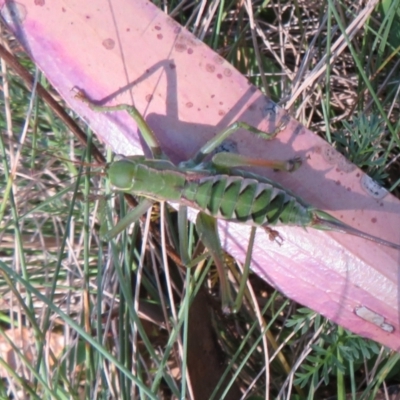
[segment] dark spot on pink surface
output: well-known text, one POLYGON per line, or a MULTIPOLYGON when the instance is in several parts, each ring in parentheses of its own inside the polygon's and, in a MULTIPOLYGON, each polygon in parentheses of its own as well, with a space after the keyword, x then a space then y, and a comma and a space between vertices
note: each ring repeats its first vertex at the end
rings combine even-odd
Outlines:
POLYGON ((187 102, 186 105, 187 108, 192 108, 193 107, 193 103, 191 102, 187 102))
POLYGON ((252 104, 248 107, 249 111, 254 111, 256 108, 255 104, 252 104))
POLYGON ((221 110, 219 110, 218 113, 219 116, 221 116, 225 115, 225 111, 221 110))
POLYGON ((154 28, 159 31, 161 30, 161 26, 157 25, 154 27, 154 28))
POLYGON ((66 12, 66 10, 63 6, 62 8, 62 12, 66 12))
POLYGON ((215 97, 214 93, 212 96, 211 94, 211 98, 214 98, 215 97))
POLYGON ((115 46, 115 41, 113 39, 109 38, 107 39, 105 39, 102 43, 104 47, 108 50, 113 49, 115 46))
POLYGON ((356 177, 360 177, 360 173, 358 173, 357 172, 356 177))
POLYGON ((341 182, 340 184, 340 181, 336 181, 336 183, 335 181, 336 185, 340 186, 341 182))
POLYGON ((85 17, 88 21, 91 17, 89 15, 86 15, 85 17))
POLYGON ((223 102, 221 101, 218 103, 221 105, 223 105, 223 102))
POLYGON ((223 70, 225 76, 230 77, 232 75, 232 71, 230 69, 226 68, 225 67, 224 72, 223 70))
POLYGON ((160 32, 158 35, 157 33, 157 37, 159 40, 163 39, 163 36, 160 32))
POLYGON ((35 0, 34 3, 36 5, 40 6, 44 6, 45 4, 45 0, 35 0))
POLYGON ((170 63, 169 66, 171 70, 172 68, 172 70, 176 69, 176 65, 174 63, 170 63))
POLYGON ((216 75, 218 79, 222 79, 223 78, 222 74, 219 73, 216 75))
POLYGON ((377 218, 373 217, 371 220, 372 223, 376 223, 377 222, 377 218))
POLYGON ((146 101, 149 102, 153 99, 153 95, 149 94, 145 96, 146 101))
POLYGON ((188 48, 187 52, 189 55, 193 53, 193 49, 192 48, 188 48))
POLYGON ((175 50, 178 52, 184 52, 186 50, 187 46, 185 44, 181 43, 176 43, 175 46, 175 50))
POLYGON ((205 68, 207 72, 213 73, 215 70, 215 66, 211 64, 206 64, 205 68))
POLYGON ((177 27, 175 27, 173 32, 176 34, 179 34, 181 31, 181 27, 175 26, 177 27))

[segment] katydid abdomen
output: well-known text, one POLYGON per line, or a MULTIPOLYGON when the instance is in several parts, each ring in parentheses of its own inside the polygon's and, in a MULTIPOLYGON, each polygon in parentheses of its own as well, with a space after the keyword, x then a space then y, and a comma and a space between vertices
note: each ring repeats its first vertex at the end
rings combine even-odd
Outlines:
POLYGON ((249 224, 255 226, 288 225, 307 226, 311 224, 313 215, 309 208, 300 203, 295 197, 270 183, 264 183, 257 180, 240 176, 220 175, 206 177, 187 182, 182 192, 181 202, 203 211, 215 217, 235 222, 249 224))
POLYGON ((107 169, 111 184, 118 189, 155 200, 177 202, 190 206, 216 218, 247 224, 258 227, 266 227, 278 225, 288 225, 343 232, 364 238, 400 250, 400 246, 356 229, 342 222, 329 214, 310 205, 288 190, 284 189, 278 184, 258 175, 240 170, 233 170, 231 174, 220 174, 208 169, 186 169, 175 167, 170 161, 147 159, 141 156, 135 156, 111 163, 107 169))

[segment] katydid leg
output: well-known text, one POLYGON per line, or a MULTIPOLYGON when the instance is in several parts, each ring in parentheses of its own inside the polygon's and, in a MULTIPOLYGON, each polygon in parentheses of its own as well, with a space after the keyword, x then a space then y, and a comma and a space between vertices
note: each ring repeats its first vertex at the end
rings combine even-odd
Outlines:
POLYGON ((220 280, 222 307, 223 312, 227 313, 231 312, 233 304, 230 288, 225 269, 225 264, 223 258, 223 253, 217 229, 216 219, 208 215, 203 212, 199 212, 196 221, 196 228, 202 242, 211 254, 216 265, 220 280))
POLYGON ((110 230, 104 235, 104 239, 108 241, 117 235, 133 223, 139 220, 140 217, 153 205, 154 201, 146 198, 143 198, 135 208, 127 214, 110 230))
POLYGON ((240 309, 245 291, 248 278, 250 271, 250 265, 252 257, 252 253, 254 245, 255 236, 257 228, 252 226, 250 236, 245 262, 243 266, 243 271, 240 283, 239 290, 235 302, 233 310, 234 313, 238 312, 240 309))
POLYGON ((279 170, 289 172, 293 172, 301 166, 302 161, 300 157, 296 157, 292 159, 284 161, 278 160, 256 159, 238 154, 222 152, 214 155, 211 161, 217 167, 221 167, 230 169, 232 168, 253 166, 254 167, 259 167, 270 168, 275 170, 279 170))
POLYGON ((188 251, 188 227, 187 210, 187 206, 180 205, 178 211, 178 221, 179 243, 179 250, 180 256, 184 265, 188 266, 190 261, 188 251))
POLYGON ((101 106, 94 103, 86 95, 83 91, 79 90, 75 97, 88 105, 91 110, 98 112, 103 112, 126 111, 134 119, 140 130, 143 138, 148 146, 154 158, 159 159, 163 159, 167 158, 163 152, 155 135, 142 116, 135 106, 127 104, 121 104, 113 106, 101 106))
POLYGON ((187 162, 183 163, 186 166, 193 166, 197 165, 202 162, 205 157, 209 154, 213 152, 220 144, 239 129, 244 129, 250 132, 263 139, 268 140, 273 139, 278 133, 280 129, 276 129, 274 132, 270 133, 265 132, 255 127, 244 122, 240 121, 233 123, 202 146, 192 159, 187 162))

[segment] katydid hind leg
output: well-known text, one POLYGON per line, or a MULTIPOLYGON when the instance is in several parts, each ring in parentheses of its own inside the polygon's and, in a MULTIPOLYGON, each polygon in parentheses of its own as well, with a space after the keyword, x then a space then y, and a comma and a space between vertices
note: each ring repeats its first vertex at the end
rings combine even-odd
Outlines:
POLYGON ((234 314, 239 311, 242 304, 244 293, 245 295, 246 286, 250 271, 250 267, 254 245, 256 230, 258 229, 255 227, 251 227, 251 231, 246 255, 245 262, 243 266, 243 271, 240 283, 239 290, 235 302, 233 310, 234 314))
POLYGON ((180 256, 184 265, 187 266, 189 265, 190 259, 188 252, 188 227, 187 210, 187 206, 180 205, 178 211, 178 222, 179 244, 179 250, 180 256))
POLYGON ((202 212, 199 212, 196 221, 196 228, 201 240, 212 256, 217 268, 220 280, 222 307, 223 312, 228 313, 232 310, 233 302, 230 287, 226 273, 223 253, 218 233, 216 219, 202 212))
POLYGON ((237 154, 223 152, 214 155, 212 159, 212 163, 217 167, 230 169, 234 168, 243 167, 257 167, 270 168, 274 170, 279 170, 288 172, 292 172, 296 170, 302 165, 302 160, 299 156, 285 161, 279 160, 257 159, 237 154))

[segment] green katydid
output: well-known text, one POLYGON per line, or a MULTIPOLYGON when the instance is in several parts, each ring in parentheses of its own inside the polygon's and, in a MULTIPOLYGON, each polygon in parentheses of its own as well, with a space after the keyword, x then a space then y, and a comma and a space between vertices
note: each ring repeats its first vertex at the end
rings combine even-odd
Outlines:
POLYGON ((196 227, 201 239, 212 255, 217 266, 220 279, 223 310, 229 310, 232 306, 229 289, 223 266, 221 246, 216 227, 216 219, 223 219, 229 221, 251 225, 253 229, 261 227, 269 231, 272 237, 280 236, 270 228, 277 225, 290 225, 348 233, 387 246, 400 250, 400 246, 354 228, 344 223, 327 213, 308 204, 302 199, 280 185, 262 176, 239 169, 238 167, 249 166, 266 167, 291 172, 301 166, 301 161, 298 157, 288 161, 260 160, 225 152, 214 154, 208 162, 203 161, 225 140, 238 129, 245 129, 257 136, 269 140, 275 138, 279 129, 269 134, 243 122, 234 123, 203 145, 193 158, 176 166, 168 160, 160 147, 154 134, 137 109, 133 105, 99 106, 90 101, 83 92, 79 91, 76 96, 94 111, 108 112, 125 110, 134 118, 146 143, 152 152, 153 158, 149 159, 142 156, 130 156, 106 165, 106 173, 112 185, 119 190, 143 197, 138 206, 105 235, 109 240, 141 216, 152 204, 155 200, 175 202, 199 210, 196 221, 196 227))

